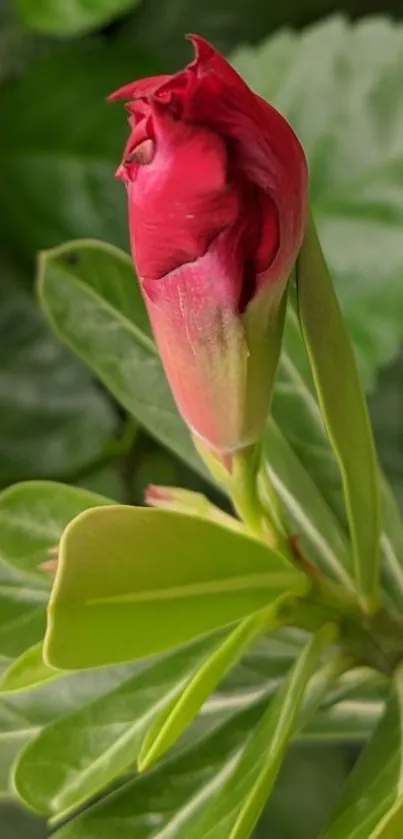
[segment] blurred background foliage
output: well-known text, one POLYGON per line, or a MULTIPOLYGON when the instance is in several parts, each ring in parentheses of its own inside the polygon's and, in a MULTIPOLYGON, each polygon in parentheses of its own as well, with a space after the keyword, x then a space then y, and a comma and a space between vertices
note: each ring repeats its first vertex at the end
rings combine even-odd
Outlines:
MULTIPOLYGON (((129 503, 140 503, 147 483, 172 483, 199 488, 200 481, 128 419, 81 363, 53 336, 37 305, 34 289, 36 252, 76 237, 95 237, 128 248, 124 192, 113 176, 127 129, 120 109, 105 104, 106 93, 132 78, 178 68, 191 55, 183 33, 195 31, 207 37, 227 54, 242 44, 254 44, 283 27, 297 30, 332 13, 343 13, 352 20, 386 11, 393 20, 403 15, 401 0, 371 0, 284 0, 280 4, 261 0, 115 0, 18 0, 8 4, 1 0, 0 13, 0 489, 17 480, 46 476, 90 488, 129 503)), ((259 839, 314 839, 336 798, 356 751, 337 747, 324 749, 296 749, 288 758, 276 794, 258 830, 259 839)), ((377 343, 384 348, 376 357, 377 376, 369 383, 369 397, 382 463, 403 505, 403 354, 398 351, 403 332, 403 270, 391 286, 377 288, 370 315, 376 319, 377 343)), ((9 799, 0 805, 0 833, 3 839, 39 839, 47 834, 41 821, 19 810, 9 799)), ((377 102, 380 136, 388 103, 394 109, 393 86, 397 80, 389 79, 392 100, 384 89, 385 109, 377 102)), ((360 290, 349 277, 348 287, 339 290, 346 305, 360 290)), ((360 307, 355 307, 355 332, 362 331, 365 350, 365 302, 360 325, 360 307)), ((353 236, 346 246, 355 249, 353 236)))

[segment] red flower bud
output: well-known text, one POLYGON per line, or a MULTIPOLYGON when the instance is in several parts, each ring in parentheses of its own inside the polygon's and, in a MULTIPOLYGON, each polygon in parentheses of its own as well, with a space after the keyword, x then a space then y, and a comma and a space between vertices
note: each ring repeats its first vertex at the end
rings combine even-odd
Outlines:
POLYGON ((307 197, 307 171, 304 153, 288 122, 270 105, 251 91, 230 65, 209 43, 192 35, 197 58, 178 74, 137 81, 120 89, 109 99, 127 99, 131 132, 117 175, 124 180, 128 194, 130 231, 133 255, 162 360, 180 411, 193 432, 219 452, 231 452, 254 442, 261 433, 280 347, 282 324, 282 301, 288 276, 300 247, 306 223, 307 197))

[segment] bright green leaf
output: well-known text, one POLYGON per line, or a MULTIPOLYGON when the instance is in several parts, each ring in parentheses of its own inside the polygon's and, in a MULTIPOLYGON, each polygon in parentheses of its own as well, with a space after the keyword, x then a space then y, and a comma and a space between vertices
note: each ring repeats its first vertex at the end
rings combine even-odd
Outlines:
POLYGON ((109 23, 113 18, 123 14, 136 5, 136 0, 99 0, 95 3, 84 0, 76 0, 67 3, 62 0, 16 0, 16 5, 21 21, 27 26, 38 32, 49 35, 77 35, 109 23))
POLYGON ((376 605, 378 599, 379 547, 381 525, 380 512, 380 492, 377 459, 366 405, 358 375, 347 329, 344 323, 316 232, 314 223, 311 218, 297 262, 297 288, 299 317, 312 368, 319 401, 330 441, 339 462, 355 560, 354 571, 360 591, 370 606, 376 605))
POLYGON ((197 636, 245 617, 269 604, 285 593, 303 593, 309 586, 308 581, 279 555, 257 541, 209 521, 163 510, 120 506, 96 509, 81 515, 69 525, 61 540, 58 571, 49 609, 49 620, 45 646, 45 658, 50 665, 62 669, 75 669, 113 663, 152 654, 188 641, 197 636))
POLYGON ((231 669, 262 632, 274 629, 278 621, 278 603, 246 619, 222 641, 201 666, 191 677, 178 698, 165 709, 158 716, 150 727, 142 744, 138 759, 138 764, 141 771, 147 768, 158 758, 173 745, 199 711, 202 704, 206 701, 226 672, 231 669))
POLYGON ((53 670, 46 665, 43 660, 43 643, 38 643, 27 650, 13 662, 11 664, 0 677, 0 695, 29 689, 37 685, 60 677, 62 674, 58 671, 53 670))
POLYGON ((338 807, 328 829, 323 832, 323 839, 400 839, 403 833, 403 774, 402 770, 403 726, 403 670, 401 665, 396 672, 393 690, 384 715, 371 740, 362 754, 349 779, 338 807))

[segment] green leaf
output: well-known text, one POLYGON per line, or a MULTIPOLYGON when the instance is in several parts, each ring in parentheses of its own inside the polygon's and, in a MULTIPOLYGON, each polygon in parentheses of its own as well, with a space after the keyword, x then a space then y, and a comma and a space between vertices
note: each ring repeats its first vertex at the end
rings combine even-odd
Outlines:
POLYGON ((30 295, 18 287, 15 271, 1 260, 0 271, 0 487, 22 478, 69 474, 88 465, 100 456, 115 428, 116 422, 115 414, 106 396, 95 387, 87 370, 55 339, 30 295))
POLYGON ((55 835, 56 839, 109 839, 115 835, 122 839, 163 839, 184 839, 188 823, 201 812, 223 785, 234 766, 234 758, 246 741, 250 730, 259 720, 268 702, 264 700, 245 710, 233 709, 229 719, 219 720, 201 741, 196 741, 185 747, 176 759, 161 765, 151 772, 137 777, 89 809, 76 819, 60 829, 55 835))
POLYGON ((45 612, 48 596, 49 577, 38 566, 50 558, 49 549, 56 549, 63 530, 72 518, 89 507, 110 503, 107 499, 80 489, 52 482, 33 481, 16 485, 0 493, 0 653, 12 657, 20 655, 34 643, 42 640, 46 627, 45 612))
MULTIPOLYGON (((218 775, 217 787, 221 781, 220 775, 222 764, 230 764, 232 751, 245 736, 243 716, 238 713, 226 728, 222 726, 207 742, 175 762, 126 785, 121 792, 111 796, 56 834, 58 839, 109 839, 114 835, 127 839, 155 839, 183 837, 180 826, 186 819, 186 803, 193 813, 212 793, 212 780, 218 775), (190 761, 187 773, 185 760, 190 761), (169 786, 169 799, 165 793, 169 786)), ((313 839, 339 794, 346 770, 343 758, 337 750, 297 748, 287 757, 278 783, 255 839, 295 839, 313 839)))
POLYGON ((46 617, 45 613, 47 601, 46 592, 26 585, 17 586, 14 582, 12 586, 2 584, 0 594, 0 655, 8 660, 20 655, 34 642, 43 639, 46 627, 46 617))
POLYGON ((290 532, 297 534, 306 553, 322 570, 339 581, 345 588, 354 591, 355 585, 352 575, 352 559, 346 537, 342 528, 333 513, 329 508, 307 470, 303 467, 298 457, 273 420, 270 419, 267 425, 263 442, 262 463, 259 479, 261 497, 265 507, 271 509, 271 492, 273 487, 282 505, 290 532))
POLYGON ((399 611, 403 611, 403 519, 396 500, 390 487, 384 478, 382 485, 383 516, 384 528, 381 543, 383 558, 383 578, 384 588, 392 602, 398 607, 399 611))
POLYGON ((401 665, 396 672, 393 691, 388 703, 385 713, 373 737, 361 756, 348 781, 341 800, 329 827, 323 834, 323 839, 391 839, 400 839, 403 829, 402 721, 403 717, 403 670, 401 665))
POLYGON ((47 726, 26 748, 19 759, 14 778, 17 792, 26 804, 41 813, 60 817, 84 802, 117 778, 135 763, 143 737, 154 719, 185 687, 188 679, 215 648, 218 640, 214 637, 209 637, 158 659, 127 667, 127 677, 117 687, 106 692, 100 697, 47 726), (62 750, 64 761, 59 761, 62 750))
POLYGON ((318 836, 320 829, 327 820, 339 796, 348 771, 346 757, 343 751, 337 748, 300 746, 290 750, 284 762, 278 781, 253 839, 311 839, 318 836))
POLYGON ((5 794, 11 791, 11 769, 23 747, 38 734, 43 727, 81 707, 96 701, 98 697, 114 690, 138 670, 138 664, 93 672, 83 672, 75 674, 59 674, 59 678, 39 685, 23 692, 17 692, 0 696, 0 792, 5 794))
MULTIPOLYGON (((112 91, 132 78, 150 75, 158 69, 139 49, 135 54, 131 45, 112 40, 107 44, 100 39, 91 43, 67 44, 31 65, 29 72, 0 91, 0 122, 2 126, 0 141, 0 214, 2 218, 0 237, 7 249, 12 248, 19 259, 30 259, 39 250, 79 236, 94 236, 123 246, 127 245, 126 201, 123 188, 114 177, 127 132, 121 109, 107 104, 105 98, 112 91)), ((60 7, 72 8, 61 0, 60 7)))
POLYGON ((179 696, 159 714, 149 729, 142 744, 138 758, 140 772, 147 768, 166 751, 170 748, 188 726, 215 688, 226 672, 232 668, 262 632, 272 630, 278 622, 278 602, 274 605, 246 619, 222 641, 201 666, 191 677, 179 696))
POLYGON ((72 675, 60 674, 60 678, 44 683, 26 691, 12 693, 0 696, 0 794, 11 791, 11 769, 23 747, 45 727, 54 720, 87 703, 95 701, 98 696, 112 690, 123 681, 127 680, 129 672, 127 666, 123 668, 112 668, 106 671, 98 670, 95 674, 86 672, 72 675))
POLYGON ((58 671, 53 670, 46 665, 43 660, 43 643, 38 643, 27 650, 13 662, 10 665, 0 677, 0 695, 29 689, 42 683, 59 678, 62 674, 58 671))
POLYGON ((42 254, 39 267, 39 292, 45 311, 58 335, 74 349, 102 380, 117 399, 150 433, 199 471, 203 471, 203 467, 191 441, 189 433, 174 404, 156 348, 151 336, 149 323, 131 260, 126 254, 101 242, 82 241, 70 243, 42 254))
MULTIPOLYGON (((20 749, 27 740, 35 740, 20 757, 17 774, 21 779, 21 790, 29 805, 58 816, 63 810, 96 791, 134 762, 145 731, 165 703, 170 704, 175 693, 184 689, 193 667, 195 673, 225 635, 221 633, 160 658, 133 664, 66 675, 28 691, 0 697, 0 751, 3 733, 7 735, 7 743, 21 738, 20 749), (61 749, 65 758, 60 762, 61 749)), ((305 640, 304 634, 283 630, 274 637, 263 637, 222 682, 217 692, 205 704, 199 716, 175 748, 175 754, 190 750, 207 739, 227 721, 256 707, 262 713, 270 696, 277 691, 305 640)), ((352 673, 345 676, 337 694, 337 705, 321 712, 320 728, 313 722, 306 731, 298 733, 298 740, 324 743, 355 740, 360 743, 368 737, 383 707, 378 692, 352 673)), ((175 757, 169 754, 168 765, 175 757)), ((13 754, 17 757, 17 745, 13 754)))
POLYGON ((403 370, 403 351, 401 351, 391 364, 381 369, 377 379, 375 392, 371 394, 370 403, 371 418, 380 461, 397 498, 400 508, 403 508, 403 429, 399 419, 402 412, 402 394, 401 385, 403 370))
POLYGON ((207 0, 202 4, 195 4, 178 0, 170 0, 170 15, 163 15, 164 0, 147 0, 136 11, 135 16, 127 21, 124 30, 131 43, 138 47, 145 43, 160 57, 167 72, 175 71, 190 58, 189 46, 183 38, 183 32, 197 32, 209 40, 226 55, 238 43, 257 43, 270 32, 283 25, 286 19, 288 25, 299 25, 303 18, 309 18, 324 14, 333 7, 331 0, 310 0, 304 5, 302 15, 300 6, 297 0, 288 0, 280 6, 273 4, 267 5, 266 0, 251 0, 246 4, 241 0, 207 0))
POLYGON ((19 578, 12 577, 0 585, 0 655, 12 658, 19 655, 33 643, 43 638, 46 624, 45 615, 45 610, 48 598, 47 592, 43 588, 34 586, 19 578))
POLYGON ((30 734, 24 731, 12 732, 0 733, 0 803, 2 797, 8 797, 12 795, 14 791, 12 786, 11 775, 13 766, 18 755, 29 739, 30 734))
MULTIPOLYGON (((403 300, 401 279, 403 268, 403 241, 400 234, 403 216, 402 190, 403 166, 402 110, 395 106, 401 97, 400 80, 403 63, 403 28, 381 17, 353 24, 338 17, 314 25, 301 33, 281 32, 259 46, 241 48, 234 56, 236 66, 257 92, 270 100, 286 114, 302 141, 309 160, 312 206, 328 264, 354 344, 361 373, 367 387, 373 386, 377 369, 395 355, 402 340, 403 300)), ((318 406, 312 392, 312 382, 295 315, 289 306, 284 350, 273 401, 274 418, 333 510, 342 515, 338 470, 326 440, 318 406)), ((402 571, 403 553, 391 534, 385 529, 382 538, 382 549, 391 582, 387 589, 400 608, 403 602, 402 571)))
POLYGON ((323 417, 331 444, 339 462, 355 560, 354 571, 360 591, 371 607, 376 605, 378 597, 380 518, 380 496, 377 459, 365 399, 361 387, 350 342, 319 242, 314 223, 311 218, 297 262, 297 285, 299 317, 310 360, 323 417))
POLYGON ((355 743, 360 745, 371 737, 383 713, 385 702, 381 699, 374 699, 362 698, 358 697, 342 701, 320 711, 304 731, 301 738, 305 741, 321 744, 338 743, 344 744, 349 747, 355 743))
POLYGON ((48 629, 45 641, 45 661, 58 669, 75 669, 113 663, 152 654, 188 641, 197 636, 240 619, 268 605, 284 593, 303 593, 309 586, 308 581, 278 554, 271 551, 259 542, 209 521, 163 510, 120 506, 96 509, 81 515, 70 524, 62 537, 57 577, 50 603, 48 629))
MULTIPOLYGON (((233 809, 232 821, 242 809, 242 799, 251 787, 257 794, 256 777, 261 775, 263 761, 274 726, 286 740, 305 685, 313 670, 322 645, 318 639, 306 647, 289 679, 289 700, 280 717, 274 718, 280 702, 279 693, 262 720, 268 699, 263 697, 241 710, 232 704, 230 716, 216 721, 201 741, 196 737, 184 744, 176 759, 172 759, 151 772, 136 778, 64 827, 56 835, 57 839, 108 839, 115 833, 122 839, 131 839, 134 835, 142 839, 194 839, 199 836, 229 839, 229 826, 233 809), (249 775, 241 775, 242 761, 248 762, 249 775), (235 784, 231 793, 231 781, 235 784), (220 826, 220 834, 214 831, 220 826)), ((273 754, 278 757, 282 747, 280 735, 276 744, 272 740, 273 754)))
POLYGON ((59 540, 66 526, 81 512, 89 508, 114 503, 98 494, 64 484, 48 481, 31 481, 14 485, 0 493, 0 559, 17 571, 42 583, 42 588, 46 583, 46 576, 38 567, 40 563, 44 562, 50 558, 49 551, 58 547, 59 540))
POLYGON ((49 35, 78 35, 106 24, 116 17, 126 12, 136 5, 136 0, 97 0, 96 4, 83 0, 77 0, 73 3, 66 3, 61 0, 16 0, 16 5, 21 21, 27 26, 38 32, 49 35))
MULTIPOLYGON (((48 315, 59 334, 89 363, 121 403, 159 439, 196 469, 203 468, 190 440, 188 432, 174 405, 154 346, 149 339, 149 325, 132 269, 131 260, 123 253, 97 242, 74 242, 42 256, 41 298, 48 315), (113 274, 114 283, 108 282, 113 274), (79 316, 84 310, 86 318, 79 316)), ((280 446, 278 433, 271 422, 267 439, 270 469, 276 476, 276 488, 299 534, 301 530, 314 560, 350 588, 354 585, 351 574, 351 561, 345 537, 315 489, 308 473, 303 471, 292 450, 284 440, 280 446)), ((338 487, 337 468, 327 443, 315 397, 292 363, 289 355, 283 355, 281 370, 293 370, 292 410, 288 409, 290 394, 286 381, 281 378, 278 383, 274 403, 275 412, 294 446, 300 432, 297 428, 294 435, 295 417, 308 416, 302 430, 304 435, 313 433, 307 448, 303 437, 297 453, 305 459, 309 471, 314 467, 314 478, 318 477, 322 489, 338 487), (323 468, 318 470, 318 453, 323 468)), ((295 316, 290 308, 287 320, 287 334, 293 346, 293 355, 302 367, 304 350, 295 316)))
POLYGON ((210 806, 201 818, 187 824, 186 839, 201 839, 207 836, 211 839, 243 839, 250 836, 275 782, 295 727, 300 708, 308 683, 315 671, 322 651, 334 638, 334 627, 326 626, 310 640, 296 661, 287 679, 259 723, 255 728, 233 771, 220 792, 212 801, 210 806))
MULTIPOLYGON (((127 759, 135 761, 138 748, 153 715, 175 695, 175 672, 178 678, 178 690, 183 687, 193 666, 196 670, 226 633, 220 632, 181 651, 176 650, 166 656, 162 665, 161 658, 123 666, 68 674, 59 673, 58 679, 22 692, 16 692, 0 698, 0 738, 6 738, 6 745, 14 743, 13 759, 25 743, 42 733, 29 759, 39 760, 44 746, 49 763, 55 762, 55 778, 62 796, 85 796, 85 789, 118 770, 127 759), (57 748, 50 747, 58 743, 59 733, 62 740, 66 735, 71 747, 72 762, 65 774, 61 771, 57 748), (92 736, 94 721, 102 718, 104 737, 92 736), (154 696, 155 701, 148 717, 146 708, 154 696), (182 661, 183 667, 182 679, 178 676, 182 661), (71 772, 76 779, 70 788, 71 772), (157 687, 145 690, 148 683, 157 687), (138 711, 142 702, 144 714, 138 711)), ((301 640, 283 632, 281 637, 261 639, 255 647, 225 679, 218 694, 206 703, 205 710, 191 729, 190 741, 199 740, 236 712, 249 707, 275 691, 301 647, 301 640)), ((40 800, 50 792, 49 773, 45 773, 47 793, 38 778, 33 792, 40 800)), ((52 794, 58 795, 56 788, 52 787, 52 794)), ((182 740, 189 740, 188 733, 182 740)))
MULTIPOLYGON (((262 470, 263 490, 268 504, 268 489, 265 485, 268 475, 280 497, 288 520, 297 534, 301 534, 309 556, 346 586, 351 588, 352 581, 351 574, 352 562, 344 539, 344 547, 339 543, 338 549, 329 529, 329 511, 339 520, 338 529, 346 530, 339 469, 326 435, 315 393, 308 361, 294 310, 291 306, 288 310, 286 334, 287 351, 282 356, 273 404, 273 415, 282 433, 270 422, 267 428, 262 470), (327 547, 334 543, 331 557, 327 547), (322 530, 325 542, 320 537, 322 530), (325 499, 328 509, 322 503, 325 499), (292 346, 292 358, 289 350, 292 346)), ((396 502, 386 480, 382 480, 383 530, 381 540, 384 586, 391 601, 401 608, 403 604, 403 524, 396 502)))

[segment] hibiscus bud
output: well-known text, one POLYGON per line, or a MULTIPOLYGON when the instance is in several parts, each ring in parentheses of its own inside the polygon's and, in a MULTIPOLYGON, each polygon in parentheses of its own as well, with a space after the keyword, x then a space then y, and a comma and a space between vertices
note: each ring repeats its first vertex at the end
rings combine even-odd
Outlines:
POLYGON ((255 442, 261 434, 279 354, 283 324, 286 283, 304 236, 307 206, 307 169, 303 149, 286 120, 270 105, 251 91, 230 65, 208 42, 192 35, 197 56, 187 68, 171 76, 160 76, 134 82, 118 90, 109 99, 127 99, 131 132, 118 173, 127 187, 132 251, 157 344, 178 407, 192 432, 218 453, 231 453, 255 442))

